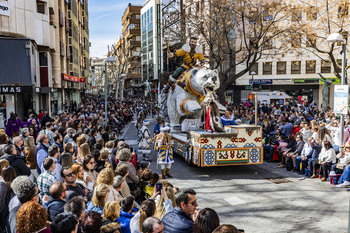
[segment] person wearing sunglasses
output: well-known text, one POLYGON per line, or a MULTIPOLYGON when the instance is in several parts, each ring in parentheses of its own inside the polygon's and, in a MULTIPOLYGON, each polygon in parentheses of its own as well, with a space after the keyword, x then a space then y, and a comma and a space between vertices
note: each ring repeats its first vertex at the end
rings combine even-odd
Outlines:
POLYGON ((68 191, 67 194, 67 200, 69 200, 74 197, 77 196, 81 196, 85 197, 88 201, 91 200, 91 192, 81 184, 80 183, 76 183, 76 177, 74 171, 69 167, 64 167, 63 169, 62 167, 61 174, 62 178, 66 185, 68 191))
POLYGON ((196 196, 196 192, 192 189, 183 189, 178 192, 175 197, 176 203, 177 206, 171 211, 164 215, 162 220, 165 229, 164 232, 169 233, 176 233, 180 232, 187 233, 193 232, 194 228, 193 216, 195 216, 196 212, 196 207, 198 206, 196 196))

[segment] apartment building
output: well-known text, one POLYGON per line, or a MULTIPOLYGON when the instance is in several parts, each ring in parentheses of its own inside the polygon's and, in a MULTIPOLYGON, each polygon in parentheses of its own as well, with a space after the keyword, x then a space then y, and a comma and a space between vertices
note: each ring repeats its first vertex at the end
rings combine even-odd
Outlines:
POLYGON ((129 4, 124 13, 122 17, 122 39, 121 44, 117 46, 117 49, 122 50, 124 56, 123 61, 126 66, 125 73, 125 77, 123 80, 123 86, 126 92, 125 95, 133 96, 136 95, 142 95, 143 90, 143 86, 141 76, 141 26, 140 13, 142 6, 140 6, 129 4))
POLYGON ((158 84, 160 75, 163 69, 162 66, 162 49, 161 26, 161 0, 147 0, 144 6, 141 10, 141 26, 142 56, 141 60, 142 66, 142 79, 145 83, 146 79, 149 86, 145 90, 145 96, 149 92, 154 93, 158 93, 158 84))
POLYGON ((42 109, 54 115, 63 110, 65 104, 71 100, 80 101, 80 92, 85 85, 85 77, 89 76, 85 60, 89 58, 87 0, 57 0, 53 1, 35 0, 10 0, 0 2, 1 9, 0 14, 0 63, 2 68, 0 72, 0 123, 2 116, 9 118, 10 112, 15 112, 21 117, 27 116, 30 109, 38 111, 42 109), (79 29, 72 27, 72 5, 77 5, 76 12, 79 29), (73 32, 81 36, 82 40, 74 46, 70 44, 73 32), (79 61, 77 67, 70 66, 73 60, 71 51, 73 47, 78 49, 75 59, 79 61))
MULTIPOLYGON (((322 27, 315 25, 320 22, 324 24, 322 16, 327 11, 326 6, 322 5, 318 6, 319 7, 317 11, 309 9, 317 9, 313 6, 314 2, 310 1, 304 5, 299 5, 292 8, 293 13, 289 19, 289 24, 300 24, 304 23, 310 26, 311 30, 316 27, 318 27, 317 31, 312 31, 313 35, 312 42, 310 40, 309 35, 301 35, 293 39, 285 38, 285 41, 290 50, 283 55, 271 56, 263 56, 252 68, 248 73, 236 80, 236 84, 233 88, 235 93, 233 101, 237 104, 247 99, 249 94, 252 82, 260 85, 261 91, 282 91, 298 100, 302 98, 309 101, 314 100, 321 107, 323 82, 318 73, 329 79, 335 78, 334 69, 328 55, 319 53, 312 48, 312 44, 317 44, 323 50, 328 51, 329 43, 325 40, 329 34, 322 30, 322 27)), ((333 6, 328 10, 332 23, 331 33, 340 30, 338 27, 342 23, 336 24, 337 21, 341 22, 344 16, 347 23, 349 12, 349 7, 343 8, 341 2, 334 1, 329 3, 333 6)), ((338 42, 335 46, 334 54, 336 62, 341 66, 342 62, 341 46, 338 42)), ((334 84, 340 84, 340 80, 336 80, 330 88, 329 99, 330 99, 329 106, 333 107, 334 84)), ((347 40, 349 27, 345 22, 342 28, 343 37, 347 40)), ((271 40, 268 46, 274 46, 282 41, 271 40)), ((241 71, 245 67, 237 67, 237 72, 241 71)))

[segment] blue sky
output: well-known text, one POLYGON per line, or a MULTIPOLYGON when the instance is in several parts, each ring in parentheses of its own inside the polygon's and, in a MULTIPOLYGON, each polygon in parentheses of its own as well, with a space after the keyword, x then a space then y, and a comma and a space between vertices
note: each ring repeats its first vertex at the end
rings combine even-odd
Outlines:
POLYGON ((123 14, 129 3, 133 5, 143 5, 147 0, 89 0, 89 37, 91 44, 91 48, 90 57, 104 57, 108 50, 107 46, 117 42, 122 30, 121 19, 123 14))

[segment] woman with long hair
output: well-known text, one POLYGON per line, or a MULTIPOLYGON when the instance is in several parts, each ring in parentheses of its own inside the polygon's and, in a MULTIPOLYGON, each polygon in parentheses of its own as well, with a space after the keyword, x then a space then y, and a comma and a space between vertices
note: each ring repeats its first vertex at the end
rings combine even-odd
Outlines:
POLYGON ((73 165, 74 161, 75 160, 73 155, 74 151, 74 147, 72 143, 66 143, 64 146, 64 151, 59 157, 59 161, 62 167, 71 167, 73 165))
POLYGON ((318 137, 317 139, 322 143, 326 141, 331 142, 332 140, 331 135, 330 137, 328 129, 324 126, 320 126, 318 132, 318 137))
POLYGON ((316 172, 317 168, 320 167, 319 174, 322 178, 321 180, 322 182, 327 181, 329 173, 329 171, 332 165, 336 163, 336 154, 330 141, 323 141, 323 146, 319 155, 319 159, 312 162, 313 168, 313 174, 310 178, 315 178, 317 177, 316 172))
POLYGON ((94 189, 93 195, 91 200, 87 205, 86 213, 93 211, 100 213, 101 215, 103 214, 103 210, 106 202, 109 189, 108 185, 102 184, 98 184, 94 189))
POLYGON ((151 217, 155 214, 156 208, 155 201, 151 199, 149 199, 142 202, 140 209, 136 214, 131 220, 130 223, 130 227, 131 233, 139 233, 143 232, 142 227, 143 222, 149 217, 151 217))
POLYGON ((36 170, 35 153, 36 146, 35 145, 34 137, 33 136, 29 136, 24 139, 24 147, 23 151, 26 159, 26 163, 27 165, 31 170, 32 175, 37 179, 38 175, 36 170))
POLYGON ((90 155, 91 153, 90 148, 88 143, 84 143, 79 146, 79 148, 77 158, 77 162, 80 163, 81 163, 86 155, 90 155))
POLYGON ((19 209, 16 216, 16 222, 17 224, 16 229, 17 233, 51 233, 51 229, 47 227, 47 222, 48 218, 46 209, 42 206, 36 202, 32 201, 27 201, 29 202, 24 203, 19 209))
POLYGON ((117 201, 119 200, 119 196, 117 191, 112 187, 114 183, 114 173, 112 169, 110 168, 103 168, 98 175, 97 180, 97 185, 101 184, 105 184, 109 186, 109 192, 107 197, 107 201, 117 201))
POLYGON ((160 197, 158 202, 156 206, 156 211, 154 217, 156 217, 161 220, 164 216, 164 215, 172 210, 176 205, 175 199, 175 195, 174 191, 172 187, 169 186, 162 189, 160 197))
POLYGON ((209 208, 203 208, 205 209, 201 209, 198 214, 194 223, 194 233, 212 233, 220 224, 220 222, 218 214, 213 209, 209 208))
POLYGON ((92 178, 90 177, 87 178, 87 182, 85 182, 84 177, 84 170, 83 165, 79 164, 80 163, 76 163, 71 166, 71 167, 74 172, 76 176, 76 183, 79 183, 90 190, 94 189, 93 188, 93 185, 92 178))
POLYGON ((118 201, 107 201, 105 205, 103 211, 103 224, 100 230, 100 233, 108 233, 112 232, 115 233, 119 233, 121 232, 121 228, 120 223, 116 220, 119 218, 120 214, 120 205, 118 201))
POLYGON ((3 172, 3 168, 7 166, 10 166, 9 162, 7 161, 9 160, 4 159, 0 159, 0 174, 3 178, 4 177, 3 172))
POLYGON ((98 173, 94 170, 96 162, 95 161, 94 157, 90 155, 86 155, 84 158, 83 164, 84 172, 84 181, 87 182, 89 181, 89 178, 87 177, 91 177, 93 184, 96 184, 97 180, 98 173))
POLYGON ((4 160, 2 159, 1 158, 0 163, 1 175, 3 178, 5 182, 7 187, 7 191, 6 196, 4 202, 4 206, 1 211, 0 214, 0 232, 3 232, 6 226, 7 219, 9 212, 9 204, 11 199, 15 196, 14 192, 11 187, 12 180, 13 181, 16 177, 16 172, 14 168, 8 165, 4 167, 1 167, 2 165, 7 164, 2 162, 4 160))

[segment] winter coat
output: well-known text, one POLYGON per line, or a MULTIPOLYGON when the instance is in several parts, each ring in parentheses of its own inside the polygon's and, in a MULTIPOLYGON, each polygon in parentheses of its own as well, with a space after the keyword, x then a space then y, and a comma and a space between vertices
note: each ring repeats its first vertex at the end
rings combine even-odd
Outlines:
POLYGON ((162 220, 164 227, 165 228, 164 233, 193 233, 194 225, 194 223, 190 215, 189 215, 183 211, 178 207, 175 207, 172 211, 164 215, 163 219, 162 220))
POLYGON ((131 233, 130 226, 130 222, 133 217, 133 214, 122 211, 120 211, 120 216, 117 220, 119 223, 120 221, 121 228, 121 232, 124 233, 131 233))
POLYGON ((119 222, 117 221, 113 222, 107 219, 103 219, 103 224, 101 228, 100 229, 100 233, 121 233, 121 227, 119 222))
POLYGON ((49 214, 50 218, 50 221, 53 221, 55 217, 59 214, 64 212, 64 206, 66 202, 66 201, 60 199, 52 198, 47 202, 43 204, 49 214))
POLYGON ((2 159, 7 159, 10 165, 10 166, 14 167, 14 168, 16 172, 16 176, 20 176, 22 175, 29 176, 31 175, 31 171, 29 167, 26 164, 25 158, 23 156, 17 155, 5 154, 7 155, 2 156, 2 159))

